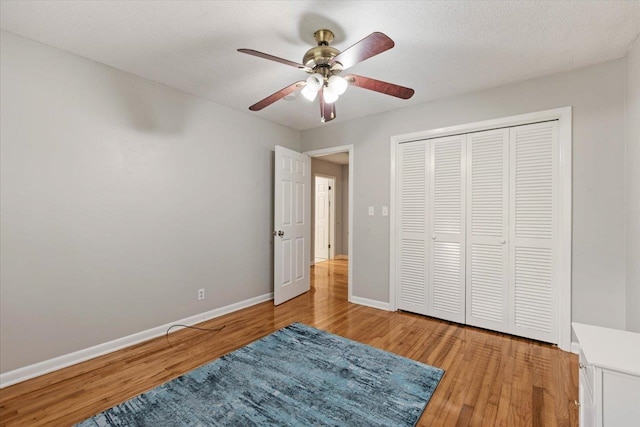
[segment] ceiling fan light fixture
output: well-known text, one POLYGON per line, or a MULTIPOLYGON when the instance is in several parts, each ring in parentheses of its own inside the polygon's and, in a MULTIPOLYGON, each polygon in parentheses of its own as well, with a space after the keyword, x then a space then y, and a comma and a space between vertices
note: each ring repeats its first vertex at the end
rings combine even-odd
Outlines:
POLYGON ((324 102, 331 104, 338 100, 339 96, 337 93, 328 86, 324 88, 323 93, 324 102))
POLYGON ((324 83, 324 79, 322 75, 318 73, 314 73, 309 76, 306 81, 307 83, 306 88, 308 88, 312 91, 317 92, 321 89, 324 83))
POLYGON ((312 90, 308 85, 301 90, 301 94, 308 100, 310 101, 314 101, 317 95, 318 91, 316 91, 312 90))
POLYGON ((334 93, 339 96, 343 94, 346 90, 348 86, 348 82, 343 77, 336 75, 332 75, 328 80, 328 88, 334 93))

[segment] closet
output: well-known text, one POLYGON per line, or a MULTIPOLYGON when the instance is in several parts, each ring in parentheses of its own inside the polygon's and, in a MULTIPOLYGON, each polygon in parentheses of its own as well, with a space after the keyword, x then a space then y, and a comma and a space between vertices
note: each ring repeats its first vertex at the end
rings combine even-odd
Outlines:
POLYGON ((395 267, 396 305, 399 309, 552 343, 558 343, 558 303, 559 297, 558 260, 558 120, 542 122, 398 143, 395 158, 395 192, 396 202, 394 259, 395 267))

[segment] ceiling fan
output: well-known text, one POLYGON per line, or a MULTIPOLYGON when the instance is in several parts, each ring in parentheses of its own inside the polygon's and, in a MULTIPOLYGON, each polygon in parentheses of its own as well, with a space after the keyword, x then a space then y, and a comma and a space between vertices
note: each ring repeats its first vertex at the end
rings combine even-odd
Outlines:
POLYGON ((249 107, 250 111, 258 111, 287 96, 300 89, 303 96, 312 102, 319 95, 321 118, 322 123, 336 118, 335 102, 346 90, 349 85, 355 86, 404 99, 409 99, 414 94, 414 90, 406 87, 354 74, 350 74, 343 77, 338 74, 354 65, 394 47, 394 41, 381 32, 374 32, 342 52, 329 45, 335 36, 330 30, 322 29, 313 33, 318 45, 310 49, 304 54, 301 64, 251 49, 238 49, 239 52, 270 60, 298 68, 310 74, 307 79, 296 82, 278 91, 249 107))

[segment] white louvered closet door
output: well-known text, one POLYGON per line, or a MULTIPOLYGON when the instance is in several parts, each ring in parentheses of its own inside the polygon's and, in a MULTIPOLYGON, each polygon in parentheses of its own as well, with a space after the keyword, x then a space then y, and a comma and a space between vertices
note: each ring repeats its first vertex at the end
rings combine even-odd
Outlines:
POLYGON ((467 134, 467 248, 466 259, 467 263, 466 286, 466 324, 498 331, 510 333, 508 270, 508 244, 509 150, 509 129, 499 129, 467 134))
POLYGON ((430 151, 429 183, 430 187, 428 209, 430 244, 428 260, 428 315, 460 323, 465 323, 465 189, 466 185, 464 176, 465 146, 466 134, 433 139, 429 141, 430 151))
POLYGON ((510 129, 510 195, 509 280, 512 291, 510 307, 513 334, 557 344, 557 310, 558 292, 555 268, 557 234, 557 180, 554 175, 557 168, 557 121, 514 127, 510 129))
POLYGON ((427 193, 428 189, 427 180, 428 144, 424 141, 399 144, 399 158, 398 169, 399 173, 398 188, 399 220, 399 230, 396 265, 398 265, 398 292, 397 307, 402 310, 423 314, 427 314, 427 250, 427 193))

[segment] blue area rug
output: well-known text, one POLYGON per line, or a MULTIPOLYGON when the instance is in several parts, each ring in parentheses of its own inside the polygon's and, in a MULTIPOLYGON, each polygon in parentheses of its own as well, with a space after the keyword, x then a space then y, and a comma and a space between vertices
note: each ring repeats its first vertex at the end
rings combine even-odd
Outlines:
POLYGON ((82 422, 78 426, 323 426, 415 426, 443 374, 443 370, 356 342, 299 323, 295 323, 244 347, 82 422))

